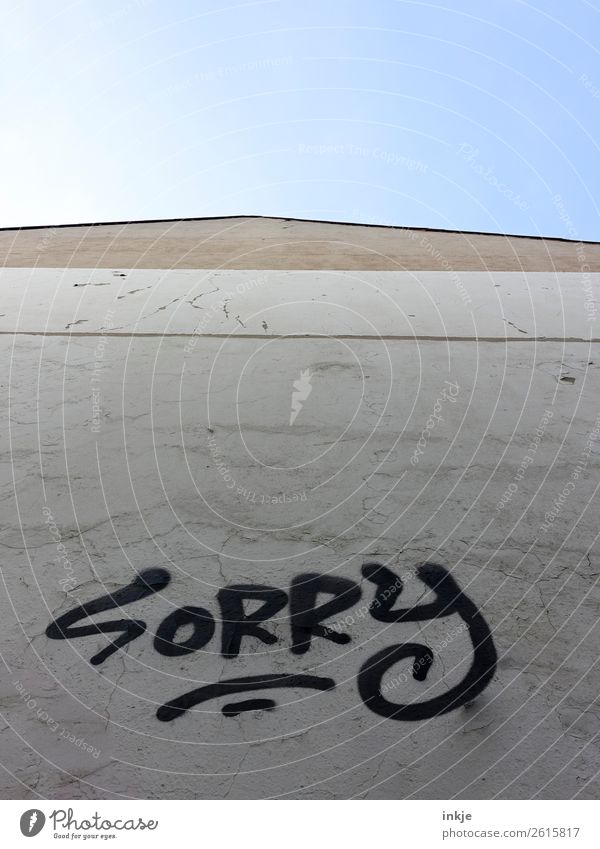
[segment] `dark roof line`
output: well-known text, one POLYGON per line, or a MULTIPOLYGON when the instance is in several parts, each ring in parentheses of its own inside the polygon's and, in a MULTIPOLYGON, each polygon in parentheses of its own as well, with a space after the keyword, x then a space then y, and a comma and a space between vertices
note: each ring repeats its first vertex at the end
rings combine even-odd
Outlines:
POLYGON ((563 237, 520 234, 497 233, 485 231, 453 230, 440 228, 420 227, 412 227, 400 225, 394 225, 298 218, 279 216, 257 215, 226 215, 220 216, 186 217, 162 219, 149 219, 114 221, 70 223, 51 225, 29 225, 14 227, 0 227, 0 232, 28 230, 59 229, 82 227, 122 226, 132 224, 177 223, 184 222, 229 220, 242 219, 303 222, 308 223, 329 224, 353 227, 364 227, 381 229, 436 233, 444 233, 460 235, 480 235, 504 238, 517 238, 580 244, 600 245, 600 241, 576 239, 570 239, 563 237))

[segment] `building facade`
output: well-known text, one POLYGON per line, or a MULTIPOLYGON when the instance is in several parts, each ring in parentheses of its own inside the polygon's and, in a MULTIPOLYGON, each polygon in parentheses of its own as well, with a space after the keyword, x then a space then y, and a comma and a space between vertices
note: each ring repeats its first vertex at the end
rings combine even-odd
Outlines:
POLYGON ((598 541, 600 402, 598 308, 600 245, 547 239, 242 217, 227 219, 127 223, 1 231, 3 437, 2 634, 3 798, 598 798, 597 662, 600 556, 598 541))

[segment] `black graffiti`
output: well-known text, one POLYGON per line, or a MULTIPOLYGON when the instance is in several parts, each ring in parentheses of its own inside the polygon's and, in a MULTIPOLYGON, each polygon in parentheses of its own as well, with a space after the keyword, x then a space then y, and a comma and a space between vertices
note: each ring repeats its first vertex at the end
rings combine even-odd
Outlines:
POLYGON ((271 618, 286 606, 288 599, 286 592, 276 588, 259 585, 233 585, 219 590, 217 595, 221 610, 223 622, 222 635, 222 655, 229 658, 237 656, 240 652, 241 640, 244 635, 256 637, 266 644, 271 645, 277 642, 277 637, 257 624, 271 618), (265 602, 260 608, 251 614, 246 614, 244 608, 244 600, 257 600, 265 602))
MULTIPOLYGON (((425 683, 430 669, 436 661, 432 648, 420 643, 396 643, 379 651, 362 664, 357 677, 358 692, 365 705, 379 716, 402 721, 423 720, 449 712, 473 700, 491 682, 496 670, 497 654, 489 627, 476 605, 461 589, 448 570, 439 564, 425 563, 417 567, 416 576, 434 594, 432 601, 403 608, 397 605, 404 588, 403 580, 388 568, 378 563, 366 563, 362 568, 363 577, 376 587, 367 611, 374 620, 384 623, 420 622, 458 615, 466 625, 473 650, 471 666, 461 681, 442 694, 420 702, 398 703, 386 698, 387 689, 382 686, 383 678, 396 663, 413 658, 412 673, 414 680, 425 683)), ((346 645, 352 637, 325 624, 326 620, 351 608, 361 599, 361 587, 350 579, 312 572, 297 576, 293 579, 288 593, 276 587, 254 584, 236 584, 221 588, 217 594, 221 615, 221 653, 226 659, 239 656, 244 637, 253 637, 268 645, 276 644, 278 637, 263 625, 275 616, 290 602, 291 653, 298 655, 310 651, 314 637, 346 645), (263 602, 253 613, 247 612, 245 602, 263 602), (319 595, 333 596, 318 605, 319 595)), ((171 581, 167 569, 156 568, 143 571, 127 586, 77 607, 52 622, 45 631, 50 639, 60 640, 117 632, 122 634, 92 657, 90 662, 96 666, 147 630, 146 621, 128 618, 75 626, 81 619, 130 604, 162 591, 171 581)), ((231 679, 201 686, 166 703, 157 710, 158 719, 165 722, 173 720, 192 708, 212 699, 251 691, 289 687, 328 690, 336 687, 333 679, 313 675, 274 674, 231 679)), ((203 648, 213 637, 217 625, 210 611, 200 607, 186 606, 172 610, 157 627, 153 645, 158 653, 168 657, 190 654, 203 648), (177 638, 181 631, 192 626, 186 639, 177 638)), ((224 704, 223 716, 233 717, 247 711, 275 709, 276 704, 272 699, 255 698, 224 704)))
POLYGON ((63 615, 49 625, 46 630, 46 636, 51 639, 59 640, 121 631, 123 635, 110 643, 89 660, 94 665, 99 665, 120 648, 142 635, 146 629, 146 623, 140 620, 124 619, 73 627, 74 623, 85 617, 133 603, 162 590, 169 584, 171 577, 168 571, 162 568, 152 568, 139 573, 131 583, 125 587, 79 606, 63 615))
MULTIPOLYGON (((496 672, 497 654, 489 627, 476 606, 467 595, 463 593, 449 572, 442 565, 427 563, 418 567, 417 576, 437 595, 434 602, 394 611, 389 599, 371 610, 373 617, 385 622, 422 621, 458 614, 466 624, 473 647, 473 660, 467 673, 460 683, 442 694, 427 701, 402 705, 387 700, 382 693, 381 684, 383 676, 399 660, 412 656, 415 660, 415 667, 426 651, 432 660, 424 664, 418 664, 418 671, 413 672, 415 679, 424 681, 434 658, 426 646, 411 643, 394 645, 380 651, 363 665, 358 676, 359 693, 365 704, 378 715, 388 718, 409 721, 421 720, 444 714, 471 701, 488 685, 496 672)), ((392 572, 375 564, 363 566, 363 575, 377 585, 376 599, 391 579, 396 580, 392 572)))
POLYGON ((168 656, 175 656, 190 653, 200 649, 209 642, 215 632, 215 623, 211 614, 203 608, 193 607, 183 607, 175 610, 164 619, 157 630, 154 641, 154 647, 158 653, 168 656), (193 625, 192 633, 187 640, 180 642, 175 642, 175 637, 178 631, 187 625, 193 625))
POLYGON ((244 712, 260 710, 273 710, 276 706, 276 701, 269 699, 258 699, 250 699, 239 702, 224 705, 222 709, 223 716, 232 718, 237 716, 244 712))
POLYGON ((310 649, 312 636, 317 636, 341 644, 350 643, 351 636, 324 627, 321 623, 326 619, 351 607, 359 601, 361 596, 361 589, 353 580, 315 573, 309 573, 295 578, 292 582, 290 594, 290 608, 292 643, 291 652, 298 654, 306 653, 310 649), (333 594, 334 598, 316 607, 316 600, 319 593, 333 594))
MULTIPOLYGON (((311 675, 293 674, 282 675, 274 674, 261 676, 253 676, 227 680, 203 686, 176 698, 159 708, 157 712, 157 719, 165 722, 173 720, 195 706, 219 697, 256 690, 280 688, 309 688, 322 691, 335 688, 335 682, 330 678, 311 675)), ((228 704, 230 711, 232 706, 228 704)))

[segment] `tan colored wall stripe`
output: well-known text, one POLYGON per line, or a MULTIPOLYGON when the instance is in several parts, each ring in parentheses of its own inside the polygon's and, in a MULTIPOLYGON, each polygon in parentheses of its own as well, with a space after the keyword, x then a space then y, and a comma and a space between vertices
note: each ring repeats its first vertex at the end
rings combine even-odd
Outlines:
POLYGON ((428 230, 418 230, 268 218, 236 217, 230 218, 69 226, 0 231, 0 265, 15 267, 186 268, 392 270, 426 270, 571 271, 575 272, 600 271, 600 243, 580 243, 563 240, 428 230))

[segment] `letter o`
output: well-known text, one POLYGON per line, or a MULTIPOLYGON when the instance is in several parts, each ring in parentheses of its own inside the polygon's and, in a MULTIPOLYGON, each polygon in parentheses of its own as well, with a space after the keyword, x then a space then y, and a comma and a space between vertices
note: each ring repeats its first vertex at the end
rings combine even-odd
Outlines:
POLYGON ((211 614, 206 609, 188 606, 176 609, 163 620, 159 626, 154 639, 154 647, 156 651, 165 656, 176 656, 191 653, 201 648, 208 643, 214 634, 215 628, 215 623, 211 614), (174 639, 179 629, 191 623, 194 629, 189 638, 183 642, 177 643, 174 639))

